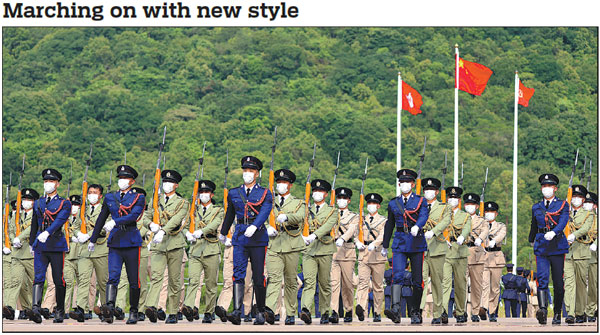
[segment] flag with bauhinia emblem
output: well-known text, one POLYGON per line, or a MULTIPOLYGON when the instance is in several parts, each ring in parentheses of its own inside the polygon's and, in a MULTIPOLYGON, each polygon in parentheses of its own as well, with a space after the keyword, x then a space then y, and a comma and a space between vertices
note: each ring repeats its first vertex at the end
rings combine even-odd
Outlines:
POLYGON ((458 89, 474 95, 481 95, 485 89, 487 83, 493 72, 492 70, 481 64, 472 62, 459 58, 458 64, 459 70, 459 84, 458 89))
POLYGON ((421 95, 413 88, 403 81, 402 84, 402 109, 408 111, 413 115, 416 115, 422 113, 420 109, 423 103, 421 95))
POLYGON ((529 103, 529 101, 533 95, 536 89, 525 87, 519 79, 518 103, 523 106, 527 107, 529 103))

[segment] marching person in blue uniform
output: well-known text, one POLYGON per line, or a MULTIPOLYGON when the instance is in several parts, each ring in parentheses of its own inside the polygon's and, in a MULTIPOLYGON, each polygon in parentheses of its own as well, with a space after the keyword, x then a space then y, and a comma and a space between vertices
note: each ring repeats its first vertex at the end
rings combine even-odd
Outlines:
POLYGON ((507 273, 501 277, 502 282, 504 287, 501 297, 504 301, 505 313, 505 317, 510 318, 510 317, 517 318, 518 316, 517 304, 518 298, 517 286, 518 286, 517 280, 517 276, 512 273, 514 266, 513 264, 506 264, 507 273))
POLYGON ((109 276, 106 287, 106 304, 101 307, 105 323, 112 323, 114 314, 117 290, 124 262, 130 287, 129 295, 130 307, 129 317, 126 324, 135 324, 138 320, 138 307, 140 295, 140 287, 139 270, 142 240, 140 233, 137 227, 137 222, 142 216, 146 203, 144 194, 131 191, 138 174, 135 169, 127 165, 120 165, 117 169, 119 191, 106 194, 88 246, 90 252, 94 251, 96 242, 102 229, 106 230, 109 234, 108 241, 109 252, 108 257, 109 276), (109 214, 112 218, 107 222, 109 214))
POLYGON ((270 191, 257 183, 259 172, 263 166, 262 162, 257 158, 252 156, 245 156, 241 161, 244 185, 230 190, 227 198, 228 206, 219 238, 223 242, 235 218, 237 217, 237 225, 232 238, 234 271, 233 278, 234 283, 233 292, 234 310, 228 317, 229 321, 238 326, 241 322, 242 308, 244 296, 244 284, 248 260, 250 259, 252 270, 253 284, 258 312, 254 324, 261 325, 265 323, 265 314, 266 286, 264 274, 265 257, 269 239, 265 223, 272 209, 272 195, 270 191))
POLYGON ((424 253, 427 249, 423 228, 428 219, 429 213, 427 203, 424 198, 412 192, 415 184, 417 173, 408 169, 402 169, 397 172, 401 195, 390 200, 388 207, 388 219, 386 223, 383 244, 382 255, 387 256, 387 250, 395 227, 396 229, 392 245, 393 256, 392 305, 391 309, 385 311, 386 316, 396 323, 400 323, 400 305, 402 293, 402 285, 407 259, 410 259, 412 279, 412 298, 406 302, 411 316, 411 324, 422 324, 422 315, 419 309, 424 285, 422 275, 422 269, 424 253))
POLYGON ((517 280, 516 278, 517 284, 518 300, 517 309, 517 313, 515 317, 519 317, 526 318, 527 306, 527 296, 529 293, 529 287, 527 278, 530 272, 522 267, 517 267, 517 280), (527 271, 527 275, 525 275, 524 271, 527 271))
POLYGON ((555 195, 558 188, 559 178, 552 174, 542 174, 539 178, 543 200, 532 205, 532 218, 529 236, 529 242, 533 245, 536 258, 538 281, 538 297, 539 309, 536 316, 540 324, 546 324, 549 293, 549 281, 551 272, 554 291, 554 316, 551 324, 561 324, 561 311, 564 295, 564 284, 563 279, 565 254, 568 254, 569 246, 563 232, 569 219, 570 208, 566 201, 558 199, 555 195))
POLYGON ((53 323, 62 323, 65 316, 65 308, 66 283, 63 276, 65 253, 69 250, 63 227, 71 214, 71 205, 70 201, 59 196, 57 192, 62 176, 57 170, 49 168, 42 171, 45 196, 35 201, 30 233, 29 242, 31 249, 34 254, 34 277, 32 297, 32 309, 29 319, 37 323, 42 323, 41 307, 42 293, 48 265, 50 264, 56 293, 56 310, 53 323))

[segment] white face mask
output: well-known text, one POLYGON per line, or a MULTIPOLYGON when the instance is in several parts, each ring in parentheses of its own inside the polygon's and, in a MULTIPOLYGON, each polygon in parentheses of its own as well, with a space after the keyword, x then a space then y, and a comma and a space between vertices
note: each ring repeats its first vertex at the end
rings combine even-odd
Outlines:
POLYGON ((368 212, 373 215, 374 214, 378 211, 377 204, 368 204, 367 207, 368 212))
POLYGON ((200 193, 199 198, 201 202, 201 203, 205 204, 210 202, 210 193, 200 193))
POLYGON ((345 209, 348 205, 348 199, 337 199, 337 202, 338 208, 343 209, 345 209))
POLYGON ((465 205, 465 211, 470 214, 471 214, 471 215, 475 213, 476 209, 476 205, 465 205))
POLYGON ((494 221, 496 216, 495 213, 489 212, 488 212, 484 214, 485 220, 489 222, 490 222, 494 221))
POLYGON ((127 190, 125 189, 129 188, 129 179, 118 179, 118 186, 120 190, 127 190))
POLYGON ((253 182, 255 177, 255 173, 253 172, 243 172, 243 179, 245 184, 249 184, 253 182))
POLYGON ((459 199, 457 198, 448 198, 448 204, 453 208, 457 207, 459 203, 459 199))
POLYGON ((286 194, 288 190, 288 184, 284 183, 277 183, 276 188, 277 192, 281 195, 286 194))
POLYGON ((431 201, 431 200, 435 199, 436 195, 436 191, 434 190, 425 190, 424 192, 424 196, 427 200, 431 201))
POLYGON ((71 210, 71 214, 74 215, 76 215, 77 214, 79 210, 79 206, 72 206, 71 210))
POLYGON ((44 189, 45 193, 49 194, 55 191, 56 187, 56 184, 53 182, 44 182, 44 189))
POLYGON ((577 208, 581 206, 583 202, 583 198, 579 197, 573 197, 571 201, 571 205, 572 203, 573 207, 575 207, 577 208))
POLYGON ((592 211, 593 209, 593 205, 595 204, 591 203, 584 203, 583 205, 583 209, 587 211, 592 211))
POLYGON ((400 183, 400 189, 403 194, 409 193, 411 191, 412 187, 411 183, 402 182, 404 183, 400 183))
POLYGON ((174 183, 170 182, 163 182, 162 186, 165 193, 166 194, 167 194, 171 193, 174 189, 174 183))
POLYGON ((88 196, 87 197, 89 202, 93 205, 94 205, 98 202, 99 196, 98 194, 88 194, 88 196))
POLYGON ((324 193, 319 191, 315 191, 317 192, 313 192, 312 197, 315 202, 321 202, 324 198, 324 193))
POLYGON ((33 201, 25 200, 23 200, 22 203, 23 208, 27 210, 31 209, 33 205, 33 201))
POLYGON ((542 189, 542 193, 545 198, 548 199, 552 198, 554 195, 554 188, 552 187, 543 187, 542 189))

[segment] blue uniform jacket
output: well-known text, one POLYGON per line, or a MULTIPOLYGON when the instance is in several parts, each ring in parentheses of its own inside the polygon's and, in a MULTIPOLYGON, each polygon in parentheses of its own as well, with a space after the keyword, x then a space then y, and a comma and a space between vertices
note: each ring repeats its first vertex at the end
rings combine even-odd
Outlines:
POLYGON ((31 225, 29 242, 36 252, 64 252, 68 251, 68 247, 64 232, 62 228, 71 215, 71 202, 61 197, 57 194, 46 205, 46 198, 42 197, 34 202, 34 208, 31 225), (36 237, 45 230, 50 234, 45 243, 40 242, 36 237), (43 226, 45 212, 48 215, 47 226, 43 226))
POLYGON ((236 228, 232 236, 232 246, 246 246, 251 247, 264 246, 268 245, 269 240, 265 223, 272 209, 272 193, 267 189, 257 184, 252 189, 247 199, 248 203, 247 209, 243 197, 247 196, 243 185, 239 187, 229 190, 227 201, 228 201, 228 207, 221 230, 221 235, 227 235, 234 218, 237 218, 236 228), (244 234, 249 225, 253 225, 257 227, 256 232, 248 239, 244 234), (247 216, 248 224, 245 224, 245 215, 247 216), (258 211, 257 214, 251 207, 258 211), (257 204, 252 206, 251 204, 257 204))
POLYGON ((519 301, 523 302, 527 302, 527 296, 529 293, 529 289, 528 282, 526 278, 521 276, 517 276, 517 289, 519 297, 519 301))
POLYGON ((117 248, 138 247, 142 245, 142 239, 139 231, 137 228, 137 220, 143 213, 145 206, 145 196, 140 193, 135 193, 129 190, 120 202, 120 192, 112 192, 105 195, 101 211, 97 219, 90 241, 96 244, 96 242, 109 214, 116 224, 109 234, 108 242, 108 247, 113 248, 117 248), (124 210, 119 213, 120 207, 124 210))
POLYGON ((566 202, 555 197, 550 203, 548 209, 545 208, 544 200, 532 205, 532 220, 529 237, 529 241, 534 243, 534 254, 537 256, 547 256, 564 254, 568 253, 569 247, 565 236, 563 232, 569 219, 569 215, 570 207, 566 202), (538 233, 538 229, 544 228, 550 228, 556 235, 552 240, 548 241, 544 238, 545 233, 538 233))
POLYGON ((426 202, 424 198, 411 192, 405 209, 404 206, 402 196, 396 197, 391 200, 388 205, 388 219, 386 223, 383 244, 384 249, 388 247, 394 227, 396 228, 392 245, 393 252, 403 252, 407 253, 416 252, 423 252, 427 250, 427 246, 423 231, 422 229, 428 219, 429 211, 426 202), (413 224, 409 217, 411 217, 416 221, 415 224, 420 228, 416 238, 410 234, 410 229, 413 224), (407 230, 405 233, 405 216, 407 219, 406 226, 407 230), (405 215, 401 215, 401 207, 404 211, 405 215))
POLYGON ((501 277, 502 282, 504 286, 504 288, 503 292, 501 296, 502 299, 506 299, 517 300, 518 298, 517 290, 518 286, 518 277, 515 275, 511 273, 507 273, 501 277))

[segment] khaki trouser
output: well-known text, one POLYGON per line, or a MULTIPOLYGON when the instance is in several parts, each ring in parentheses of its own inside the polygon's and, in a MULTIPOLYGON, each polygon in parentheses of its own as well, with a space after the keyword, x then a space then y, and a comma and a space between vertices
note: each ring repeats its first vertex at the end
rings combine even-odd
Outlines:
POLYGON ((11 276, 12 283, 11 287, 4 287, 5 297, 4 304, 16 308, 19 301, 22 309, 32 309, 32 288, 34 276, 34 263, 33 259, 25 259, 25 260, 13 258, 10 265, 10 270, 4 273, 5 276, 11 276))
MULTIPOLYGON (((198 280, 199 280, 199 287, 197 293, 196 298, 194 302, 194 306, 199 306, 202 294, 202 287, 204 284, 204 272, 202 272, 198 280)), ((218 268, 217 270, 217 281, 218 279, 218 268)), ((217 287, 218 289, 218 284, 217 287)))
POLYGON ((526 306, 528 306, 527 317, 533 317, 536 315, 538 308, 538 304, 534 305, 530 303, 526 306))
MULTIPOLYGON (((480 307, 484 308, 489 311, 490 289, 490 273, 489 268, 484 265, 482 277, 482 291, 480 307)), ((476 315, 479 311, 473 311, 476 315)), ((492 313, 493 311, 489 312, 492 313)))
POLYGON ((566 259, 564 266, 564 288, 565 290, 564 301, 567 312, 567 315, 574 316, 582 316, 584 315, 587 302, 587 289, 586 285, 588 275, 589 259, 573 260, 575 259, 566 259))
POLYGON ((66 285, 65 308, 65 312, 67 312, 73 308, 73 302, 76 302, 77 292, 78 263, 78 259, 73 260, 65 260, 63 274, 66 285))
POLYGON ((332 311, 338 312, 339 308, 339 301, 340 289, 342 296, 342 300, 345 312, 352 311, 353 307, 353 298, 354 288, 352 279, 353 279, 355 261, 338 261, 334 260, 331 266, 331 301, 330 303, 332 311))
MULTIPOLYGON (((224 260, 223 267, 223 280, 224 278, 223 288, 219 296, 217 304, 227 310, 228 310, 232 300, 233 294, 233 247, 226 247, 223 256, 224 260)), ((253 289, 251 265, 249 262, 246 273, 245 283, 244 300, 243 302, 245 314, 250 313, 253 289)))
POLYGON ((483 281, 484 264, 472 264, 468 266, 468 273, 470 280, 470 295, 471 315, 477 315, 479 310, 481 306, 481 302, 483 281))
POLYGON ((359 281, 357 291, 356 304, 361 306, 366 311, 368 307, 368 303, 369 283, 372 282, 374 310, 376 314, 381 314, 382 308, 382 303, 384 299, 384 290, 383 286, 385 267, 385 263, 371 263, 359 262, 358 267, 358 273, 359 281))
MULTIPOLYGON (((3 272, 2 284, 3 288, 2 295, 3 302, 6 301, 6 296, 8 291, 12 288, 13 282, 13 277, 11 273, 11 267, 12 263, 11 256, 2 254, 2 266, 3 272)), ((14 308, 16 306, 10 306, 14 308)))
POLYGON ((185 253, 183 247, 166 252, 156 251, 152 251, 152 256, 151 285, 147 297, 145 306, 157 306, 159 302, 160 293, 164 280, 165 270, 168 270, 168 294, 169 298, 166 305, 166 314, 176 314, 179 310, 179 303, 181 298, 182 282, 181 272, 184 254, 185 253))
MULTIPOLYGON (((51 266, 48 266, 47 270, 46 279, 47 287, 43 300, 41 307, 42 308, 46 308, 50 310, 52 313, 52 311, 56 305, 55 287, 52 275, 51 266)), ((65 306, 67 306, 66 303, 65 306)))
POLYGON ((500 284, 502 273, 503 267, 495 267, 491 268, 488 268, 489 276, 489 297, 488 304, 489 308, 488 309, 489 313, 494 313, 498 307, 500 291, 500 284))
POLYGON ((285 301, 285 309, 291 314, 287 316, 294 316, 297 309, 297 281, 296 283, 297 270, 300 252, 278 253, 268 250, 266 258, 266 267, 268 275, 268 282, 266 296, 266 306, 270 308, 275 314, 279 313, 282 288, 282 283, 284 286, 284 292, 283 296, 285 301))
MULTIPOLYGON (((160 294, 159 302, 157 307, 164 308, 168 303, 168 276, 167 272, 165 272, 161 289, 160 294)), ((188 261, 187 255, 184 251, 181 268, 181 293, 178 304, 178 310, 181 310, 185 296, 184 283, 184 279, 185 265, 188 261)))
POLYGON ((87 311, 94 307, 96 287, 100 296, 100 300, 102 304, 106 304, 106 284, 108 280, 108 256, 103 257, 91 258, 83 258, 79 259, 78 268, 78 287, 81 292, 89 292, 87 298, 84 294, 80 294, 77 298, 77 305, 87 311))
POLYGON ((199 257, 191 257, 189 260, 188 271, 189 279, 189 283, 184 301, 184 305, 189 306, 194 306, 201 307, 198 305, 194 305, 197 294, 201 289, 201 275, 204 274, 206 289, 206 300, 204 313, 213 313, 215 308, 217 292, 218 291, 217 282, 220 254, 216 254, 214 255, 199 257))
MULTIPOLYGON (((588 280, 587 303, 586 310, 585 314, 592 317, 597 310, 598 292, 597 286, 598 286, 598 263, 593 263, 589 264, 588 273, 588 280)), ((592 253, 592 257, 596 257, 596 252, 592 253)))
POLYGON ((431 279, 431 288, 433 303, 433 318, 440 318, 442 314, 445 309, 443 305, 443 280, 444 274, 443 272, 445 260, 445 255, 433 256, 426 255, 425 262, 427 265, 429 275, 431 279))
MULTIPOLYGON (((331 293, 331 283, 330 279, 332 263, 332 255, 312 256, 304 254, 303 259, 304 287, 301 299, 302 308, 305 308, 311 311, 314 303, 314 299, 318 276, 319 294, 319 310, 322 315, 330 311, 331 293)), ((352 282, 350 279, 350 286, 352 282)))
POLYGON ((457 315, 464 315, 466 307, 467 285, 466 275, 467 273, 467 257, 463 258, 446 258, 443 268, 443 306, 445 311, 447 311, 449 301, 452 289, 452 284, 453 276, 454 274, 455 302, 454 307, 456 311, 457 315))

